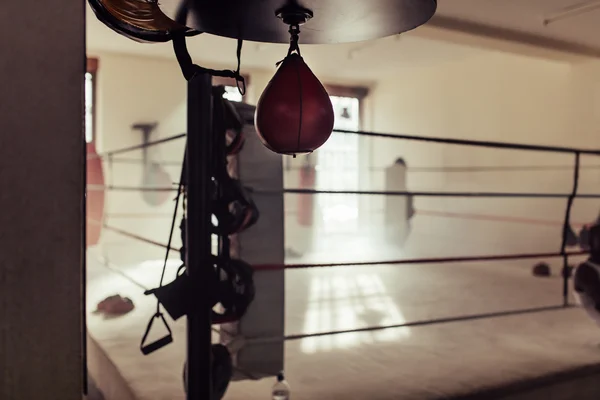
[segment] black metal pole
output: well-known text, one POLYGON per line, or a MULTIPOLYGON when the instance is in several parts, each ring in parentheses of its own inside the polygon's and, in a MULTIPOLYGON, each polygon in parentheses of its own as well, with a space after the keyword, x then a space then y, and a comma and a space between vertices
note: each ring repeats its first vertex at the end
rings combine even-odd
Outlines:
POLYGON ((187 108, 188 140, 186 160, 187 176, 187 227, 186 244, 187 254, 186 265, 197 307, 193 307, 188 315, 187 326, 187 400, 212 400, 212 389, 211 314, 212 306, 210 302, 209 290, 205 286, 210 282, 211 232, 211 181, 214 171, 212 156, 212 94, 211 76, 205 73, 200 73, 188 81, 188 99, 187 108))
POLYGON ((563 304, 566 308, 569 304, 569 279, 571 272, 569 269, 569 257, 566 251, 568 232, 570 228, 570 219, 573 203, 577 195, 579 183, 581 152, 575 152, 574 165, 574 170, 572 192, 568 199, 563 227, 563 234, 561 246, 561 253, 563 256, 563 267, 562 271, 563 279, 563 304))

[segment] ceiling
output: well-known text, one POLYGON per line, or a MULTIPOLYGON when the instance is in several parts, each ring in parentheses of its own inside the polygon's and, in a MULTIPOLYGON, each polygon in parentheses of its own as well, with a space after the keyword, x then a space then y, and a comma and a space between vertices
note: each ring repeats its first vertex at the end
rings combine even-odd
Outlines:
MULTIPOLYGON (((313 70, 320 75, 346 80, 372 81, 382 74, 389 73, 402 66, 418 66, 462 59, 481 54, 481 48, 489 47, 511 51, 522 45, 520 52, 532 53, 538 48, 560 53, 600 57, 600 1, 568 0, 439 0, 438 13, 426 26, 402 35, 367 42, 331 45, 301 45, 302 53, 313 70), (599 6, 594 10, 544 25, 544 19, 566 7, 582 3, 599 6), (516 44, 514 48, 496 46, 498 42, 516 44), (468 36, 471 40, 459 40, 459 33, 463 39, 468 36)), ((140 44, 118 35, 100 23, 88 6, 87 21, 87 39, 88 51, 92 53, 115 52, 145 56, 174 58, 170 44, 140 44)), ((230 68, 235 66, 236 41, 209 35, 202 35, 189 40, 188 46, 192 56, 197 63, 230 68)), ((287 46, 245 42, 243 53, 243 68, 274 70, 275 64, 286 54, 287 46)))
POLYGON ((437 14, 431 22, 432 25, 469 31, 483 34, 505 36, 514 40, 519 40, 542 46, 551 46, 598 56, 600 52, 600 1, 596 0, 439 0, 437 14), (550 19, 548 24, 544 24, 544 19, 550 19), (571 7, 572 13, 565 12, 571 7), (552 17, 557 17, 553 22, 552 17))
MULTIPOLYGON (((369 83, 375 80, 380 76, 402 66, 417 66, 461 59, 474 55, 476 51, 468 46, 456 45, 414 35, 397 35, 390 37, 366 42, 329 45, 301 45, 301 52, 313 71, 321 76, 340 80, 369 83), (385 58, 384 64, 380 60, 385 58)), ((98 21, 92 11, 88 7, 87 18, 87 43, 88 53, 115 52, 141 56, 174 58, 172 44, 140 44, 117 34, 98 21)), ((188 49, 196 63, 217 68, 233 68, 236 64, 236 40, 204 34, 188 39, 188 49)), ((287 52, 288 45, 244 42, 243 49, 242 68, 274 71, 276 62, 280 61, 287 52)))

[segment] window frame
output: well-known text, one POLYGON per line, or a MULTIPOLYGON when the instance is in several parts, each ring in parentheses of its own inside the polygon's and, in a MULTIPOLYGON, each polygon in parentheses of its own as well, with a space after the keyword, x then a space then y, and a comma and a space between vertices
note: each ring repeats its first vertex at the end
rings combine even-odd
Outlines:
MULTIPOLYGON (((330 97, 339 97, 352 98, 358 100, 358 109, 359 113, 358 118, 358 130, 362 129, 364 117, 364 112, 363 108, 364 104, 364 100, 368 94, 368 90, 366 87, 348 86, 325 84, 324 86, 327 92, 330 97)), ((359 197, 355 195, 348 196, 351 197, 356 198, 356 204, 358 213, 355 220, 356 226, 350 229, 359 229, 361 217, 361 201, 359 197)), ((327 226, 323 226, 325 233, 336 235, 342 233, 338 228, 342 227, 345 223, 341 223, 334 227, 328 228, 327 226)), ((315 156, 310 163, 316 167, 319 163, 318 150, 315 156)), ((359 152, 357 156, 359 163, 361 159, 360 148, 361 150, 360 142, 361 138, 356 138, 359 142, 358 149, 359 152)), ((360 185, 360 173, 357 176, 357 185, 360 185)), ((325 207, 323 203, 320 207, 325 207)))
MULTIPOLYGON (((212 86, 222 86, 237 87, 237 82, 234 78, 214 76, 212 78, 212 86)), ((250 77, 247 75, 242 75, 245 81, 246 88, 246 92, 242 96, 242 103, 247 104, 248 101, 247 90, 250 84, 250 77)))
MULTIPOLYGON (((90 73, 92 77, 92 136, 90 144, 95 144, 97 135, 97 73, 99 65, 99 61, 98 58, 92 57, 88 57, 86 60, 86 73, 90 73)), ((85 100, 85 94, 84 97, 85 100)))
POLYGON ((357 98, 359 102, 359 129, 363 129, 364 117, 364 99, 368 96, 369 92, 369 88, 362 86, 349 86, 330 84, 325 84, 324 86, 329 96, 344 97, 348 97, 357 98))

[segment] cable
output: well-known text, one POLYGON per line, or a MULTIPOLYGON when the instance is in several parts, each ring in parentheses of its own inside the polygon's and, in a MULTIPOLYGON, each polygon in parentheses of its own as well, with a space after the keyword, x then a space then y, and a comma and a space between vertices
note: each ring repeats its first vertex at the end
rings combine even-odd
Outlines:
MULTIPOLYGON (((182 163, 181 174, 176 198, 171 222, 170 231, 166 248, 166 252, 158 288, 160 289, 163 285, 164 278, 166 271, 173 235, 175 228, 177 216, 179 208, 179 202, 183 189, 183 185, 182 183, 184 179, 185 169, 187 154, 187 141, 184 150, 184 155, 182 163)), ((157 297, 156 315, 160 314, 160 301, 157 297)))

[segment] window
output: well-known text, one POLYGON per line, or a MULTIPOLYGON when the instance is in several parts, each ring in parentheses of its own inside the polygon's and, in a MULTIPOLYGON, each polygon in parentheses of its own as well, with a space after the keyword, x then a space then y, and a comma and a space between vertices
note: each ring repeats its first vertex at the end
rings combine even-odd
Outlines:
MULTIPOLYGON (((242 96, 237 87, 237 83, 234 78, 214 77, 212 79, 212 84, 215 86, 222 85, 225 89, 225 93, 223 97, 231 101, 236 102, 245 102, 244 96, 242 96)), ((249 84, 249 79, 247 76, 243 76, 245 80, 247 88, 249 84)))
POLYGON ((93 96, 94 92, 93 87, 93 77, 92 73, 88 72, 85 75, 85 138, 87 143, 92 143, 94 135, 93 122, 93 96))
POLYGON ((85 135, 86 143, 90 143, 94 142, 95 136, 95 108, 94 104, 95 102, 95 78, 98 65, 97 59, 90 59, 87 60, 87 71, 85 75, 85 84, 84 88, 85 98, 85 135))
MULTIPOLYGON (((331 137, 316 153, 316 189, 323 190, 355 191, 359 189, 359 139, 358 135, 340 133, 333 133, 331 137)), ((322 229, 327 233, 354 233, 358 229, 359 213, 359 200, 357 195, 320 195, 318 199, 318 206, 321 212, 322 220, 322 229)), ((360 103, 362 96, 349 90, 335 90, 335 88, 328 88, 334 110, 335 118, 334 129, 355 131, 360 129, 360 103)))
POLYGON ((225 93, 223 97, 228 100, 234 102, 243 102, 243 97, 236 86, 225 86, 225 93))

